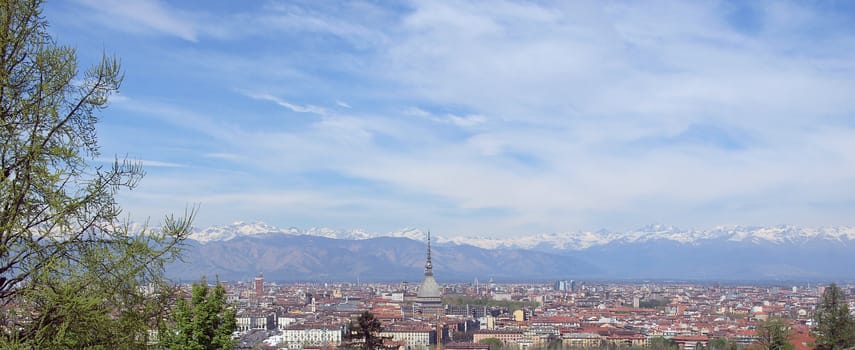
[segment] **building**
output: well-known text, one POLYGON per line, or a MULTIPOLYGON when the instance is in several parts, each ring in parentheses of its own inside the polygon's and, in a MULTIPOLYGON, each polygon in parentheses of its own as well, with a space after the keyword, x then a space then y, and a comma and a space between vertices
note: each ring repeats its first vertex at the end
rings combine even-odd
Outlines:
POLYGON ((443 310, 441 296, 441 289, 434 277, 432 269, 430 235, 428 231, 428 238, 427 253, 424 276, 415 300, 421 313, 423 318, 428 319, 437 319, 442 316, 443 310))
POLYGON ((277 322, 276 320, 277 329, 279 330, 283 330, 293 324, 297 321, 297 319, 293 317, 281 316, 277 316, 277 322))
POLYGON ((263 277, 263 273, 259 273, 259 274, 256 278, 255 276, 254 282, 255 292, 256 298, 261 298, 263 294, 263 282, 264 278, 263 277))
POLYGON ((513 311, 513 320, 518 322, 522 322, 525 321, 525 314, 523 310, 516 309, 518 310, 513 311))
POLYGON ((556 291, 575 291, 575 287, 576 283, 574 280, 559 280, 554 283, 553 288, 556 291))
POLYGON ((520 343, 525 337, 523 330, 482 330, 476 331, 473 335, 473 342, 478 343, 485 339, 494 338, 500 340, 504 344, 516 344, 520 343))
POLYGON ((293 325, 285 328, 277 339, 279 344, 285 345, 290 349, 300 349, 305 347, 316 346, 324 347, 341 345, 342 339, 341 325, 318 324, 303 324, 299 325, 293 325))
POLYGON ((647 337, 641 334, 614 334, 606 336, 606 342, 611 345, 621 347, 642 347, 646 346, 647 342, 647 337))
POLYGON ((571 347, 576 347, 593 348, 600 347, 603 342, 603 337, 597 333, 589 332, 574 332, 562 334, 562 344, 571 347))
POLYGON ((267 330, 274 329, 276 320, 275 315, 251 310, 243 310, 236 315, 236 322, 237 330, 241 332, 246 332, 252 330, 267 330))
POLYGON ((430 345, 436 343, 436 332, 429 327, 410 325, 393 325, 389 326, 386 326, 380 334, 381 337, 397 342, 405 343, 403 349, 410 350, 426 350, 430 348, 430 345))
POLYGON ((445 350, 489 350, 489 345, 481 343, 450 343, 445 345, 445 350))
POLYGON ((675 336, 670 339, 677 344, 680 349, 685 350, 695 350, 700 348, 704 348, 708 347, 709 340, 709 336, 697 335, 696 336, 690 335, 683 336, 675 336))

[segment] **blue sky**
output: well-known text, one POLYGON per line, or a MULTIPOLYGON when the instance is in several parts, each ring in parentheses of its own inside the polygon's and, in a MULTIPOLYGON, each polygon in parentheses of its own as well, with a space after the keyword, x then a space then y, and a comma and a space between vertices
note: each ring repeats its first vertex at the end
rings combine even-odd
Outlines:
POLYGON ((317 226, 385 232, 411 226, 447 235, 497 236, 599 229, 626 230, 656 222, 688 227, 791 224, 806 226, 855 225, 855 10, 850 2, 588 1, 583 2, 427 1, 400 2, 72 0, 47 2, 45 13, 57 42, 77 47, 81 67, 97 62, 103 52, 120 56, 126 74, 122 89, 103 113, 98 130, 104 161, 116 155, 142 161, 148 174, 136 190, 122 193, 120 202, 134 220, 157 219, 199 204, 198 227, 242 220, 303 228, 317 226))

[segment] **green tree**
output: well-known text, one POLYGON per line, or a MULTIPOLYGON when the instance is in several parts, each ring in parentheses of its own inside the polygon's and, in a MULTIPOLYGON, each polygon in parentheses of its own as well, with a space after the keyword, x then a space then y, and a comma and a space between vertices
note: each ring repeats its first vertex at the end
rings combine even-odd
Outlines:
POLYGON ((149 332, 164 315, 170 289, 163 277, 164 265, 178 257, 184 240, 190 232, 193 210, 184 218, 168 218, 159 231, 148 228, 134 229, 120 217, 122 212, 114 196, 119 190, 133 188, 144 175, 140 165, 118 160, 109 166, 92 166, 90 161, 99 156, 96 131, 97 115, 106 106, 110 95, 118 91, 123 76, 117 59, 104 56, 100 63, 78 74, 75 49, 56 44, 47 31, 47 22, 42 15, 42 0, 4 0, 0 5, 0 311, 0 348, 136 348, 147 346, 149 332))
POLYGON ((640 301, 639 306, 641 308, 661 308, 669 304, 669 300, 659 299, 646 299, 640 301))
POLYGON ((549 350, 560 350, 564 348, 564 345, 563 340, 559 335, 551 334, 548 337, 546 344, 546 349, 549 350))
POLYGON ((816 340, 816 348, 821 350, 844 349, 855 346, 855 322, 850 315, 847 301, 844 292, 833 282, 823 293, 822 300, 818 306, 815 317, 817 325, 814 329, 816 340))
POLYGON ((347 329, 344 339, 345 343, 343 347, 352 349, 373 350, 382 348, 383 344, 383 339, 380 335, 383 329, 381 322, 369 311, 364 311, 356 320, 349 323, 347 329))
POLYGON ((496 338, 487 338, 479 341, 479 343, 486 344, 488 345, 490 350, 501 350, 503 347, 503 343, 500 339, 496 338))
POLYGON ((720 337, 721 338, 717 338, 710 340, 709 345, 709 349, 712 350, 725 350, 727 346, 728 341, 726 338, 720 337))
POLYGON ((661 350, 678 349, 678 346, 673 340, 662 337, 654 337, 649 339, 648 338, 647 348, 654 350, 661 350))
POLYGON ((713 339, 709 343, 708 349, 713 350, 736 350, 741 347, 735 342, 727 338, 723 337, 713 339))
POLYGON ((217 283, 214 288, 210 288, 203 277, 201 282, 192 284, 191 297, 189 303, 184 297, 179 297, 175 308, 169 323, 162 328, 159 333, 162 345, 165 349, 188 350, 220 350, 233 349, 238 341, 231 336, 237 328, 235 311, 227 305, 225 290, 221 284, 217 283))
POLYGON ((793 350, 793 345, 788 340, 791 330, 789 324, 780 318, 771 317, 757 328, 758 339, 758 343, 763 349, 770 350, 793 350))

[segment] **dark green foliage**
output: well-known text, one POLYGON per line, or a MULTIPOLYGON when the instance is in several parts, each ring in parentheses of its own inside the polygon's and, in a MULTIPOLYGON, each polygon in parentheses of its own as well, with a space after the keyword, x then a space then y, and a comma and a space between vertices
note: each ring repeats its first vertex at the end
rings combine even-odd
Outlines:
POLYGON ((490 350, 500 350, 504 347, 502 341, 496 338, 485 338, 487 339, 483 339, 478 343, 486 344, 489 346, 490 350))
POLYGON ((189 350, 223 350, 232 349, 238 341, 232 338, 233 332, 237 329, 235 312, 227 304, 224 287, 218 283, 213 289, 208 287, 204 279, 200 283, 193 283, 190 302, 181 297, 179 298, 169 323, 159 331, 162 346, 166 349, 189 350))
POLYGON ((824 291, 821 303, 817 306, 816 317, 817 325, 813 330, 816 337, 816 349, 824 350, 839 349, 843 349, 855 347, 855 323, 849 313, 848 305, 845 294, 836 284, 833 283, 824 291))
POLYGON ((757 328, 758 339, 758 343, 763 349, 770 350, 793 350, 793 345, 788 340, 790 333, 790 327, 784 320, 774 317, 769 319, 757 328))
POLYGON ((718 338, 712 339, 709 343, 708 348, 711 350, 737 350, 741 347, 735 342, 729 339, 725 338, 718 338))
POLYGON ((679 348, 677 344, 673 340, 662 337, 653 337, 648 340, 647 348, 653 350, 675 350, 679 348))
POLYGON ((352 349, 373 350, 382 348, 383 344, 383 339, 380 335, 383 329, 382 325, 370 311, 364 311, 355 322, 351 321, 348 326, 344 338, 343 348, 352 349))
POLYGON ((88 162, 99 155, 96 132, 97 112, 106 107, 109 96, 118 91, 123 76, 117 59, 104 57, 100 63, 78 75, 75 49, 56 44, 47 32, 47 23, 41 13, 42 0, 4 0, 0 5, 0 306, 0 348, 100 348, 109 349, 142 348, 149 344, 149 332, 164 315, 169 289, 163 278, 163 265, 177 258, 183 241, 190 232, 192 212, 184 219, 169 218, 160 230, 153 231, 146 227, 132 231, 120 218, 121 209, 114 198, 118 190, 133 188, 144 174, 140 165, 116 161, 110 166, 93 166, 88 162))
POLYGON ((668 305, 670 302, 669 300, 659 299, 647 299, 645 300, 641 300, 639 304, 640 309, 641 308, 660 308, 668 305))
POLYGON ((562 338, 558 335, 550 335, 547 340, 546 347, 547 350, 560 350, 564 348, 564 346, 562 338))

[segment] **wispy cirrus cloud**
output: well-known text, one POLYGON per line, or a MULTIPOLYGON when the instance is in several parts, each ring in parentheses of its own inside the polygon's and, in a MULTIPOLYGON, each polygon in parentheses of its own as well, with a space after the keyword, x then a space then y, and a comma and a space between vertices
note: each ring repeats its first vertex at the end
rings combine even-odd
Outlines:
POLYGON ((145 167, 156 167, 177 168, 181 168, 186 166, 187 165, 172 162, 168 162, 151 160, 139 160, 140 163, 145 167))
POLYGON ((466 128, 477 126, 485 123, 489 120, 484 116, 476 114, 462 115, 451 114, 451 113, 443 115, 438 115, 416 107, 410 107, 403 111, 404 114, 423 118, 439 123, 453 124, 459 127, 466 128))
POLYGON ((228 160, 235 160, 240 158, 240 156, 236 154, 232 153, 208 153, 203 155, 206 157, 219 159, 228 160))
POLYGON ((133 163, 138 163, 147 168, 149 167, 164 168, 182 168, 186 167, 186 164, 182 164, 180 163, 163 161, 142 159, 128 158, 102 158, 104 157, 96 159, 97 162, 111 164, 117 162, 127 161, 133 163))
POLYGON ((180 12, 157 0, 75 0, 83 5, 87 6, 90 14, 95 14, 97 19, 103 24, 117 30, 137 32, 150 32, 174 36, 193 42, 197 41, 199 32, 198 26, 189 14, 180 12))
MULTIPOLYGON (((140 194, 136 203, 156 200, 144 195, 158 192, 166 202, 189 198, 202 201, 210 221, 247 219, 244 215, 281 225, 293 225, 304 214, 313 224, 386 230, 422 224, 447 233, 504 235, 581 229, 632 228, 656 221, 685 226, 728 224, 854 224, 846 213, 855 208, 855 144, 855 101, 855 35, 851 13, 803 3, 597 2, 465 2, 413 1, 396 7, 355 1, 334 4, 304 3, 245 6, 231 12, 195 7, 193 13, 174 11, 175 20, 190 23, 190 32, 164 24, 136 24, 151 31, 197 42, 163 49, 177 68, 163 74, 157 64, 112 109, 135 116, 110 130, 125 145, 148 142, 158 147, 141 147, 134 156, 193 166, 153 169, 151 191, 140 194), (276 118, 285 110, 318 118, 276 118)), ((151 48, 159 45, 157 36, 141 36, 151 48)))
POLYGON ((294 112, 301 113, 310 113, 314 114, 323 115, 328 114, 325 108, 312 105, 303 105, 303 106, 291 103, 274 96, 267 94, 247 94, 248 97, 258 100, 261 100, 273 102, 278 105, 286 108, 294 112))

